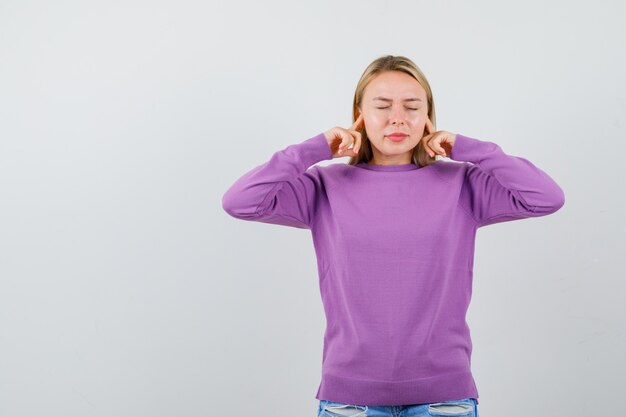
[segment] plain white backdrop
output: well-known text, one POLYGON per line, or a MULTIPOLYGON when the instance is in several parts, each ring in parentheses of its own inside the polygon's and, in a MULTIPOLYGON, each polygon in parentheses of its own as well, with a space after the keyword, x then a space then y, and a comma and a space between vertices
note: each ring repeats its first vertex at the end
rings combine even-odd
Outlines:
MULTIPOLYGON (((0 1, 0 417, 316 416, 325 320, 318 285, 314 251, 309 230, 236 220, 222 210, 221 196, 236 179, 280 150, 335 126, 349 127, 354 87, 366 65, 383 54, 406 55, 426 73, 434 92, 438 128, 498 143, 506 153, 527 158, 557 181, 565 193, 565 206, 554 215, 487 226, 477 233, 473 296, 468 315, 473 342, 472 368, 480 394, 480 417, 612 415, 624 391, 626 336, 626 242, 624 153, 626 110, 624 2, 614 1, 308 1, 221 2, 215 1, 0 1)), ((325 162, 346 163, 346 157, 325 162)))

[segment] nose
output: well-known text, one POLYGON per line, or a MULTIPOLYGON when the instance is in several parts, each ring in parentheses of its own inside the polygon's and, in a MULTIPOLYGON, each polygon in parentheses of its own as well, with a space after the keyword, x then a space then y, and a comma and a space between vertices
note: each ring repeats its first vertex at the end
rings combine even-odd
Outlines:
POLYGON ((392 125, 397 126, 403 125, 405 124, 405 120, 404 115, 402 110, 397 109, 391 113, 390 116, 390 120, 392 125))

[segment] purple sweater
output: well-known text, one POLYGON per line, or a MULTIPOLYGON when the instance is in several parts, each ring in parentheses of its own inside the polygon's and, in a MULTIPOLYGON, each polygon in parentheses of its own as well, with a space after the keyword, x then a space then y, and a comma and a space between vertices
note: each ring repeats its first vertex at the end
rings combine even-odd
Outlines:
POLYGON ((526 159, 506 154, 497 144, 457 134, 449 160, 441 159, 423 168, 414 164, 382 165, 336 163, 325 166, 313 166, 316 162, 333 159, 325 135, 321 133, 300 143, 291 145, 274 153, 270 160, 246 172, 223 195, 222 208, 234 218, 310 229, 316 253, 320 291, 326 317, 321 380, 316 398, 358 405, 403 405, 454 400, 470 397, 478 399, 477 388, 471 372, 472 343, 466 315, 472 292, 474 246, 477 228, 496 223, 552 214, 564 205, 564 193, 553 179, 526 159))

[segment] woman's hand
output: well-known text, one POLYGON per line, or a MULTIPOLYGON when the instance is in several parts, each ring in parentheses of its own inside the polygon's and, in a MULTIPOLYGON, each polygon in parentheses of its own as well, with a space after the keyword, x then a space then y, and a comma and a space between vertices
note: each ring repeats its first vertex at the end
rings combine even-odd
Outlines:
POLYGON ((361 133, 356 130, 363 124, 363 114, 361 113, 350 129, 346 129, 339 127, 335 127, 330 129, 324 133, 331 150, 333 158, 347 156, 357 156, 361 145, 361 133), (355 145, 351 148, 348 147, 353 144, 355 145))
POLYGON ((426 120, 426 129, 429 133, 423 136, 421 140, 426 151, 431 157, 434 157, 436 153, 445 157, 449 157, 456 139, 456 134, 445 131, 435 131, 434 127, 428 117, 426 120))

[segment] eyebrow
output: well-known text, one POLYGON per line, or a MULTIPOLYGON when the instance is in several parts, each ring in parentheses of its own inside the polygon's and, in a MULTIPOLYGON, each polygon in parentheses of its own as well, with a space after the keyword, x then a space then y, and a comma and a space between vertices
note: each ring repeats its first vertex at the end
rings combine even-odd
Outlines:
MULTIPOLYGON (((385 97, 377 96, 379 97, 375 97, 371 100, 379 100, 388 102, 392 102, 392 99, 390 99, 385 97)), ((423 101, 419 98, 415 97, 411 98, 408 98, 403 100, 404 102, 415 101, 423 101)))

